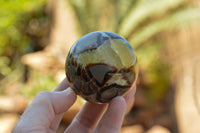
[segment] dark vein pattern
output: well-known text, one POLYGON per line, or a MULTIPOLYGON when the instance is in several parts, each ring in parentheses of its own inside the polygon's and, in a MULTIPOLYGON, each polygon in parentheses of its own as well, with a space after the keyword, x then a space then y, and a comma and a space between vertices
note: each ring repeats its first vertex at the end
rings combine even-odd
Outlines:
POLYGON ((67 58, 65 67, 66 69, 66 74, 68 81, 72 84, 72 88, 76 93, 77 94, 81 96, 85 99, 91 102, 100 103, 105 103, 110 101, 113 97, 124 95, 131 87, 135 82, 137 76, 137 72, 135 66, 131 66, 127 68, 126 67, 119 69, 115 66, 112 66, 108 64, 104 63, 89 63, 85 66, 76 60, 75 55, 80 55, 84 53, 92 50, 96 50, 99 47, 105 44, 105 41, 108 41, 112 39, 119 39, 126 40, 114 33, 108 32, 95 32, 93 33, 89 33, 93 36, 87 35, 86 35, 85 39, 84 37, 75 43, 75 44, 69 53, 67 58))

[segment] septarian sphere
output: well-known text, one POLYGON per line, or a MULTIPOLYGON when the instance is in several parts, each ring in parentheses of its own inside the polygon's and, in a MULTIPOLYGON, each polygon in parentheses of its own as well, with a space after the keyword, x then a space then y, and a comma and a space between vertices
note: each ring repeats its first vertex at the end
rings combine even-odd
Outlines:
POLYGON ((72 89, 79 95, 85 99, 90 102, 97 103, 105 103, 110 101, 113 97, 124 95, 133 85, 137 79, 138 71, 137 59, 132 47, 125 39, 115 33, 103 31, 96 31, 98 32, 93 32, 86 35, 79 39, 71 48, 67 57, 65 69, 66 69, 66 75, 68 80, 71 85, 72 89))

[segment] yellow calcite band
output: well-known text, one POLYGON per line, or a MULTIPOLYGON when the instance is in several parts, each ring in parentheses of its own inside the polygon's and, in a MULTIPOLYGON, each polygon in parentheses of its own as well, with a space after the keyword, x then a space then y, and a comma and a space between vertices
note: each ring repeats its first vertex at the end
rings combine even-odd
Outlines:
POLYGON ((111 39, 104 42, 104 43, 96 49, 82 53, 78 56, 76 57, 77 59, 77 63, 79 63, 85 66, 89 64, 104 63, 113 66, 117 67, 117 69, 128 68, 131 66, 133 66, 136 61, 136 58, 134 53, 132 49, 121 39, 111 39))

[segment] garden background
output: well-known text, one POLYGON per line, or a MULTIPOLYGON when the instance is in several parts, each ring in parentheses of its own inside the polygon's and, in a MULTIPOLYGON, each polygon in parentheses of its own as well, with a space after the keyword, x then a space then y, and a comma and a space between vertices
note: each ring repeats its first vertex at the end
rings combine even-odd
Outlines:
MULTIPOLYGON (((52 91, 65 76, 64 66, 66 57, 69 50, 76 40, 87 33, 99 30, 115 32, 128 40, 133 47, 138 58, 140 71, 137 83, 137 89, 134 106, 127 114, 124 120, 121 132, 126 133, 200 133, 200 113, 200 43, 200 0, 55 0, 0 0, 0 133, 6 133, 11 131, 15 123, 31 101, 40 92, 46 90, 52 91)), ((85 101, 79 98, 76 103, 64 116, 61 124, 57 132, 63 132, 74 116, 81 108, 85 101)))

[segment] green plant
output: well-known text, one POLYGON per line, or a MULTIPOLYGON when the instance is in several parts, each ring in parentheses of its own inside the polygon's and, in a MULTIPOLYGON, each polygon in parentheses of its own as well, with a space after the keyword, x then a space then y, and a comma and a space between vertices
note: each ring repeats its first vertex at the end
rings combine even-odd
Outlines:
POLYGON ((29 1, 25 0, 1 0, 0 3, 1 6, 0 11, 0 68, 0 92, 3 93, 5 88, 8 83, 18 81, 23 81, 26 67, 21 63, 21 56, 27 53, 35 51, 42 49, 42 46, 45 42, 43 41, 48 34, 48 30, 49 20, 45 12, 45 8, 46 0, 29 1))
POLYGON ((31 21, 33 21, 34 17, 37 18, 42 16, 40 14, 44 8, 45 0, 32 1, 20 0, 13 1, 11 0, 1 0, 0 3, 1 6, 0 11, 0 22, 1 20, 0 27, 0 55, 12 56, 14 53, 15 55, 14 51, 16 51, 19 53, 23 53, 27 52, 27 48, 31 41, 31 38, 25 34, 24 33, 26 29, 21 28, 27 26, 25 27, 31 26, 31 21))
POLYGON ((31 70, 31 76, 30 74, 29 80, 26 84, 22 85, 21 94, 29 99, 33 98, 39 93, 42 91, 52 91, 56 87, 58 83, 53 76, 45 75, 33 70, 32 72, 31 70))

